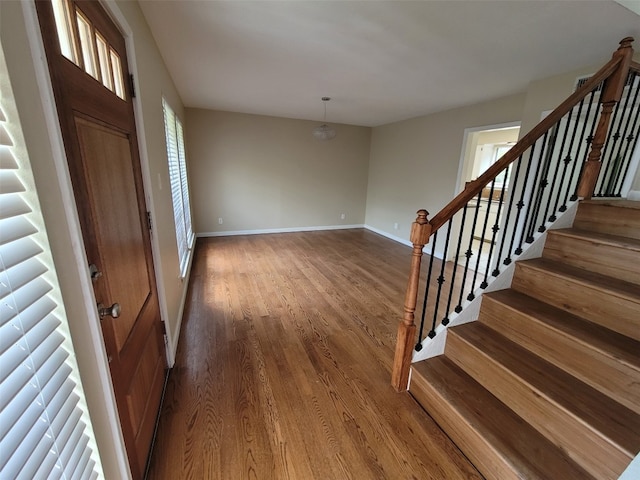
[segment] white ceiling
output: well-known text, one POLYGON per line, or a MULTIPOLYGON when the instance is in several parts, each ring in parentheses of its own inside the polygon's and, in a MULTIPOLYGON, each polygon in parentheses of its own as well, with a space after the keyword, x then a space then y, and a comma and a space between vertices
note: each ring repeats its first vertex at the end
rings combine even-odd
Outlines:
POLYGON ((240 1, 142 0, 140 4, 184 104, 193 107, 314 120, 323 119, 322 95, 332 97, 327 108, 327 122, 375 126, 523 91, 530 81, 607 61, 623 37, 634 36, 640 52, 640 19, 638 1, 561 0, 493 1, 474 0, 444 1, 268 1, 240 1), (636 9, 636 14, 621 4, 636 9))

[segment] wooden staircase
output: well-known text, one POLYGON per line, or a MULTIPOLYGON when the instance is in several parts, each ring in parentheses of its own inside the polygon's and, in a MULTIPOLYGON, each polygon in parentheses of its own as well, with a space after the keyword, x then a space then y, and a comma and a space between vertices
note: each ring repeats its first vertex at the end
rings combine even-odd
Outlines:
POLYGON ((487 479, 616 479, 640 450, 640 202, 618 201, 585 201, 580 204, 573 228, 549 231, 542 258, 517 263, 512 288, 483 295, 479 321, 449 328, 445 354, 413 365, 410 392, 487 479))

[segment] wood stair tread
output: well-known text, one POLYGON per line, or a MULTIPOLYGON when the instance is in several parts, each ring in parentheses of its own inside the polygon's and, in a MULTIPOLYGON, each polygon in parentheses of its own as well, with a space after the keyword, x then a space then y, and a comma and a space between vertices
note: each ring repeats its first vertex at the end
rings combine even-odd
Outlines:
MULTIPOLYGON (((455 423, 462 422, 458 433, 469 428, 473 430, 477 441, 481 439, 488 444, 491 451, 518 472, 518 478, 537 479, 566 478, 587 480, 594 478, 567 456, 562 450, 558 448, 445 356, 439 356, 413 365, 411 392, 420 404, 421 389, 426 381, 441 398, 440 408, 447 404, 455 413, 445 421, 455 423)), ((498 470, 487 453, 471 460, 481 468, 486 461, 485 468, 495 475, 498 470)), ((454 438, 453 441, 472 442, 475 440, 454 438)), ((428 411, 433 411, 433 415, 440 416, 434 410, 423 404, 428 411)), ((436 418, 437 423, 445 420, 436 418)), ((441 425, 447 432, 451 430, 441 425)), ((471 452, 479 452, 474 448, 471 452)))
POLYGON ((624 298, 640 305, 640 288, 635 284, 565 264, 543 258, 534 258, 536 259, 524 260, 518 263, 541 270, 543 270, 550 274, 568 277, 575 282, 591 288, 599 288, 607 291, 611 296, 615 297, 624 298))
POLYGON ((556 234, 581 239, 586 239, 595 242, 626 249, 639 253, 640 253, 640 239, 598 232, 576 228, 568 228, 564 229, 549 230, 549 234, 556 234))
POLYGON ((484 295, 502 303, 515 310, 523 311, 548 327, 563 335, 572 337, 576 340, 593 348, 640 372, 640 341, 631 338, 536 299, 514 289, 507 289, 488 293, 484 295))
POLYGON ((584 204, 591 204, 603 206, 608 207, 614 207, 636 209, 640 210, 640 202, 631 200, 621 199, 608 199, 604 200, 600 199, 592 199, 588 200, 583 200, 579 203, 584 204))
POLYGON ((491 358, 501 367, 521 379, 539 395, 545 397, 575 418, 617 445, 632 459, 640 449, 640 416, 627 408, 614 401, 605 395, 504 337, 494 330, 478 321, 452 328, 448 335, 456 335, 482 352, 485 357, 491 358))

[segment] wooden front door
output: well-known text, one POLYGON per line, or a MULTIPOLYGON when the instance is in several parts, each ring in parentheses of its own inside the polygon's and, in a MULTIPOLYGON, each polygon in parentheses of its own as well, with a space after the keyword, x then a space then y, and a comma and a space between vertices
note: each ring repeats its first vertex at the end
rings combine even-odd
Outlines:
POLYGON ((37 8, 51 76, 87 258, 87 266, 91 265, 92 278, 120 419, 132 474, 135 479, 143 477, 162 393, 166 362, 150 242, 150 236, 140 166, 130 88, 126 88, 128 76, 125 43, 123 37, 98 3, 67 0, 37 1, 37 8))

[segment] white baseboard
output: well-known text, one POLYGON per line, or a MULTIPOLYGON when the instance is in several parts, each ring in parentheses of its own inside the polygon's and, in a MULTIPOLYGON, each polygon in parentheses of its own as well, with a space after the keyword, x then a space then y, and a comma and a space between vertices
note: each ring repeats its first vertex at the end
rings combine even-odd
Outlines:
POLYGON ((627 195, 627 199, 629 200, 636 201, 640 201, 640 191, 636 190, 630 190, 627 195))
POLYGON ((351 225, 335 225, 321 226, 299 227, 294 227, 270 229, 245 230, 212 232, 201 232, 196 235, 198 238, 211 237, 231 236, 248 235, 268 234, 279 233, 289 233, 313 231, 351 229, 364 228, 364 224, 353 224, 351 225))
MULTIPOLYGON (((396 236, 384 231, 371 226, 365 224, 364 228, 387 238, 407 246, 413 247, 413 244, 408 240, 396 236)), ((430 254, 430 248, 428 244, 423 247, 423 253, 430 254)), ((436 251, 434 255, 438 259, 442 260, 442 255, 440 252, 436 251)))
POLYGON ((167 333, 166 337, 168 346, 167 355, 168 367, 173 369, 175 362, 183 317, 186 304, 190 274, 194 256, 194 251, 192 247, 189 253, 188 263, 184 278, 182 278, 182 288, 183 286, 176 324, 173 331, 167 333))
POLYGON ((391 234, 385 231, 376 228, 366 224, 363 227, 368 230, 392 240, 407 246, 413 247, 413 244, 408 240, 391 234))
MULTIPOLYGON (((337 225, 321 226, 299 227, 294 227, 270 229, 242 230, 214 232, 200 232, 195 235, 199 238, 228 236, 251 235, 281 233, 290 233, 312 231, 354 229, 363 228, 385 237, 389 239, 409 247, 413 247, 413 244, 408 240, 394 235, 366 224, 353 224, 349 225, 337 225)), ((436 258, 441 258, 440 254, 436 252, 436 258)))

